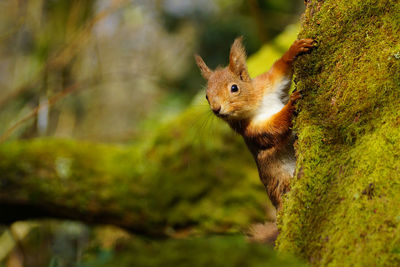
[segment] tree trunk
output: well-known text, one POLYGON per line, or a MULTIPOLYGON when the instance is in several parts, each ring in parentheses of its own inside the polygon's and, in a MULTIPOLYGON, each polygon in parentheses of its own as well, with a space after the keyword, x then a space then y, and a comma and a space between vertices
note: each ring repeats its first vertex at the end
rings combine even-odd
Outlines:
POLYGON ((298 134, 297 151, 297 175, 279 218, 280 234, 277 248, 282 251, 290 251, 308 259, 313 265, 330 266, 398 266, 400 261, 400 99, 400 2, 396 0, 314 0, 309 2, 302 21, 302 28, 299 38, 310 37, 317 39, 318 47, 308 55, 303 56, 296 62, 295 71, 297 87, 303 93, 303 99, 299 101, 299 114, 296 120, 296 129, 298 134))

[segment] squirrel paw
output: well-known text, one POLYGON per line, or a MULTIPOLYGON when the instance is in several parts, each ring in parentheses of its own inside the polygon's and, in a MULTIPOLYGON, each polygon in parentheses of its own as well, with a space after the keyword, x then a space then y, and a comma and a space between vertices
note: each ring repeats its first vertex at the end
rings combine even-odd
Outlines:
POLYGON ((289 100, 290 98, 289 102, 290 100, 291 104, 293 104, 299 99, 302 97, 301 93, 298 91, 296 91, 291 94, 289 100))
POLYGON ((311 39, 301 39, 295 41, 290 48, 289 51, 290 56, 294 59, 295 58, 299 55, 303 53, 305 53, 311 50, 314 46, 315 40, 311 39))

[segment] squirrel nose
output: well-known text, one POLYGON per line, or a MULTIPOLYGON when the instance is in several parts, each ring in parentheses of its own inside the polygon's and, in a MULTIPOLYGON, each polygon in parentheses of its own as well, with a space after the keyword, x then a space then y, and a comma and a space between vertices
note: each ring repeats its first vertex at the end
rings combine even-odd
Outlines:
POLYGON ((212 111, 217 115, 218 115, 221 109, 221 106, 217 106, 217 107, 212 108, 212 111))

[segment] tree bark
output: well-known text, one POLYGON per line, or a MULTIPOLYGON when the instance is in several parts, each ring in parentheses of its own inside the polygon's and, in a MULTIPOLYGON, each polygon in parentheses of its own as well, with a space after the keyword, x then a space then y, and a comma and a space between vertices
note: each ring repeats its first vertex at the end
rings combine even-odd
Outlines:
POLYGON ((400 174, 400 108, 400 2, 395 0, 313 0, 308 3, 302 22, 301 38, 315 38, 319 46, 308 55, 302 56, 297 62, 295 68, 297 87, 303 94, 303 99, 299 101, 299 114, 296 120, 296 129, 298 134, 297 151, 297 177, 292 184, 292 190, 288 195, 279 219, 280 234, 277 246, 279 250, 293 252, 309 260, 313 265, 322 266, 396 266, 400 264, 400 174))

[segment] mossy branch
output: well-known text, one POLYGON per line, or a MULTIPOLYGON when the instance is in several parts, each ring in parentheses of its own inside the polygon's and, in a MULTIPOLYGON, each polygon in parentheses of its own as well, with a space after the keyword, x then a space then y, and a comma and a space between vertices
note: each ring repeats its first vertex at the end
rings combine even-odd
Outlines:
POLYGON ((214 139, 210 140, 208 134, 200 134, 192 122, 200 116, 195 107, 167 125, 159 129, 154 137, 144 145, 119 146, 115 145, 104 145, 75 141, 43 139, 5 143, 0 146, 0 222, 7 223, 17 220, 41 217, 51 217, 71 219, 100 224, 113 224, 140 234, 161 236, 171 234, 182 229, 191 232, 235 232, 244 230, 253 222, 264 220, 267 197, 259 181, 254 164, 241 140, 222 124, 217 124, 213 129, 214 139), (238 161, 243 166, 238 170, 234 167, 238 161))

